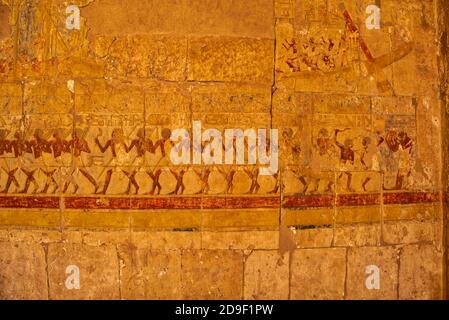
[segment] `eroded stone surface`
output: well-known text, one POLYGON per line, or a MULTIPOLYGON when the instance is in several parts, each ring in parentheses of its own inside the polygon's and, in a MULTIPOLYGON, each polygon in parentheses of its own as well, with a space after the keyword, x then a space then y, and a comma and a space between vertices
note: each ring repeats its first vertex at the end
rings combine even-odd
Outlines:
POLYGON ((241 299, 243 292, 243 256, 241 252, 221 250, 213 251, 202 251, 191 250, 182 252, 182 276, 181 285, 184 299, 241 299))
POLYGON ((138 250, 131 246, 122 246, 119 251, 120 260, 121 290, 122 298, 130 300, 141 299, 179 299, 182 297, 181 292, 181 251, 156 251, 140 249, 138 250))
POLYGON ((48 267, 50 299, 119 299, 119 269, 117 252, 114 247, 109 245, 97 247, 73 244, 50 244, 48 248, 48 267), (70 266, 76 266, 79 270, 79 289, 70 289, 66 286, 68 277, 72 274, 71 269, 66 269, 70 266))
POLYGON ((122 2, 116 0, 96 1, 83 9, 82 14, 94 35, 120 35, 150 33, 170 33, 194 35, 215 35, 272 38, 274 25, 273 14, 273 3, 262 0, 254 0, 242 2, 234 2, 229 0, 221 1, 203 1, 199 0, 177 1, 148 1, 144 2, 132 0, 127 2, 127 10, 122 10, 122 2), (114 19, 108 18, 114 15, 114 19))
POLYGON ((343 299, 345 292, 344 285, 345 281, 346 263, 346 249, 304 249, 295 251, 292 256, 291 267, 291 299, 300 300, 328 299, 333 300, 343 299))
POLYGON ((255 251, 245 260, 245 272, 244 295, 243 299, 256 300, 268 300, 272 299, 277 300, 284 300, 288 299, 289 291, 289 255, 280 256, 278 252, 274 251, 255 251))
POLYGON ((442 269, 441 267, 442 253, 437 251, 432 245, 412 245, 406 246, 402 249, 400 257, 399 292, 399 299, 410 299, 433 300, 442 298, 442 269))
POLYGON ((392 247, 373 247, 371 248, 360 248, 350 249, 348 253, 347 294, 347 299, 388 300, 393 300, 397 299, 399 250, 392 247))
POLYGON ((44 247, 38 244, 25 244, 1 242, 0 247, 0 298, 10 300, 35 300, 48 299, 48 291, 46 271, 46 259, 44 247))

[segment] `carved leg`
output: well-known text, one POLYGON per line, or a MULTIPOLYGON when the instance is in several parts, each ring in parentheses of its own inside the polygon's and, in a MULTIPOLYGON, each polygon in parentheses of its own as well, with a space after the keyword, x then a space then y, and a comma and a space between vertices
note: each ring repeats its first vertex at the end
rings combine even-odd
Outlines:
POLYGON ((367 191, 366 186, 371 180, 371 179, 369 176, 368 179, 367 177, 363 183, 362 182, 362 187, 365 192, 367 191))
POLYGON ((321 179, 320 178, 316 178, 315 181, 315 185, 314 189, 309 192, 313 194, 314 194, 318 192, 321 179))
POLYGON ((33 193, 36 193, 38 189, 38 185, 34 177, 35 172, 36 170, 30 172, 22 169, 22 171, 27 177, 26 182, 25 180, 25 185, 22 191, 18 192, 24 194, 26 194, 28 191, 29 187, 32 182, 35 187, 33 193))
POLYGON ((347 178, 347 186, 346 186, 348 191, 353 192, 355 191, 353 190, 351 185, 352 183, 352 174, 348 172, 346 172, 347 178))
POLYGON ((308 190, 309 186, 310 183, 306 183, 308 182, 306 181, 304 176, 300 176, 302 177, 299 177, 300 182, 302 183, 304 188, 302 192, 304 194, 306 194, 308 190))
POLYGON ((101 194, 105 195, 107 191, 112 177, 113 171, 112 169, 111 169, 107 171, 107 174, 105 179, 105 183, 103 188, 103 192, 102 190, 101 194))
POLYGON ((97 193, 98 191, 99 186, 95 179, 85 170, 84 169, 80 169, 80 171, 87 180, 95 187, 95 192, 93 193, 97 193))
POLYGON ((0 192, 3 193, 8 193, 11 185, 11 183, 15 183, 13 184, 17 187, 15 188, 19 188, 19 184, 16 178, 15 177, 15 173, 16 173, 18 169, 14 169, 8 173, 8 179, 5 188, 0 192))
POLYGON ((127 176, 129 180, 128 187, 126 193, 129 194, 131 193, 131 186, 134 186, 135 190, 135 194, 138 194, 139 188, 139 186, 135 178, 137 171, 133 171, 132 173, 129 173, 125 171, 122 172, 127 176))

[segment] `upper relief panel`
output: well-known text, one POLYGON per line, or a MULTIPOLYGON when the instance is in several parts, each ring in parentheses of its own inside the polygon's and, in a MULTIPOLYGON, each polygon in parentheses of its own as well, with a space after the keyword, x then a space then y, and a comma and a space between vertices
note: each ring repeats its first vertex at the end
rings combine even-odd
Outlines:
POLYGON ((114 36, 155 33, 202 36, 227 36, 257 38, 274 38, 273 0, 247 0, 243 1, 225 0, 125 0, 97 0, 82 9, 82 14, 88 22, 88 26, 93 35, 110 35, 114 36), (126 10, 123 9, 126 1, 126 10))
POLYGON ((9 63, 12 62, 11 56, 12 52, 11 48, 12 44, 12 30, 10 22, 10 10, 8 6, 0 2, 0 46, 3 50, 0 50, 0 77, 7 73, 13 66, 9 63))
POLYGON ((22 1, 0 0, 0 77, 4 79, 35 79, 60 77, 69 78, 146 78, 158 80, 179 81, 191 80, 198 81, 245 81, 272 82, 274 23, 273 0, 252 0, 244 1, 222 0, 168 0, 164 1, 148 0, 76 0, 69 2, 61 0, 26 0, 22 1), (236 69, 236 74, 226 70, 221 72, 215 68, 216 64, 236 69), (204 68, 199 68, 197 58, 207 60, 209 64, 204 68), (255 65, 257 60, 262 60, 262 66, 255 65), (210 76, 210 72, 217 73, 218 77, 210 76))
POLYGON ((278 0, 276 9, 277 21, 276 73, 278 86, 282 86, 299 91, 356 93, 374 95, 405 95, 409 96, 421 94, 430 88, 417 87, 416 78, 434 83, 431 74, 436 71, 435 59, 429 58, 436 49, 435 44, 428 40, 435 37, 433 22, 433 6, 432 1, 385 0, 379 1, 358 0, 354 1, 330 0, 278 0), (428 58, 423 62, 423 55, 428 58))

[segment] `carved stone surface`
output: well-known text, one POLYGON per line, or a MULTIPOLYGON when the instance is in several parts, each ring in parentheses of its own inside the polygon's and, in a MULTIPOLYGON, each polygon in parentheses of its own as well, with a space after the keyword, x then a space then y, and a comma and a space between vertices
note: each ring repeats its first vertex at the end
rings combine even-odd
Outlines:
MULTIPOLYGON (((77 17, 62 0, 0 0, 0 267, 0 297, 44 299, 90 298, 157 299, 178 298, 237 299, 383 299, 440 299, 447 287, 443 279, 448 175, 447 106, 448 101, 447 0, 240 0, 75 0, 70 3, 80 9, 79 28, 68 27, 77 17), (224 136, 225 129, 278 129, 278 170, 263 176, 262 148, 257 148, 258 162, 250 164, 251 143, 244 141, 244 164, 194 162, 174 164, 170 156, 180 152, 170 136, 181 128, 193 136, 195 121, 201 121, 202 130, 215 129, 224 136), (379 291, 365 291, 365 264, 378 264, 383 273, 379 291), (69 289, 65 286, 67 266, 74 264, 80 268, 81 289, 69 289), (380 29, 368 28, 366 7, 375 3, 380 6, 380 29)), ((207 149, 214 141, 196 143, 190 140, 192 160, 196 148, 207 149)), ((225 142, 209 155, 226 154, 225 142)))

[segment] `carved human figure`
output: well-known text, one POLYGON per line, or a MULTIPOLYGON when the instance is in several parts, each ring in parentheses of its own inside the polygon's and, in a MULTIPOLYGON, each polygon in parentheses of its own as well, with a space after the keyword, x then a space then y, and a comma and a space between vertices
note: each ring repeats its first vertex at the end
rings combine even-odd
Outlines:
MULTIPOLYGON (((52 143, 47 139, 43 137, 44 133, 42 129, 38 128, 39 129, 35 129, 33 137, 35 138, 29 142, 29 144, 33 150, 34 160, 34 165, 45 175, 46 179, 44 188, 41 191, 41 193, 47 193, 50 187, 53 186, 53 193, 56 193, 59 188, 59 185, 55 179, 54 174, 57 170, 56 168, 50 168, 46 162, 44 158, 44 153, 52 154, 52 143)), ((26 183, 26 189, 28 186, 26 183)))
MULTIPOLYGON (((370 137, 364 137, 362 141, 363 150, 360 159, 361 163, 363 166, 365 170, 369 170, 371 166, 371 162, 372 160, 370 157, 369 149, 372 142, 370 137)), ((367 191, 366 186, 371 180, 373 178, 369 177, 366 177, 362 183, 362 187, 365 192, 367 191)))
MULTIPOLYGON (((0 157, 2 157, 7 154, 11 152, 11 142, 6 139, 9 133, 9 131, 1 128, 0 133, 0 157)), ((17 170, 11 170, 13 171, 8 170, 8 165, 7 161, 4 161, 4 163, 1 163, 1 169, 5 171, 8 177, 8 181, 10 185, 13 181, 16 186, 17 189, 18 187, 18 183, 14 175, 17 170)), ((9 190, 9 185, 8 188, 9 190)))
POLYGON ((228 194, 232 194, 233 192, 234 185, 233 180, 234 182, 234 177, 238 170, 237 166, 233 165, 232 165, 221 168, 223 167, 217 167, 217 168, 220 173, 224 178, 226 183, 226 187, 225 188, 224 193, 228 194))
POLYGON ((5 138, 8 136, 9 132, 8 130, 0 129, 0 156, 2 156, 6 153, 9 153, 10 147, 10 142, 5 138))
POLYGON ((67 136, 66 130, 60 128, 54 130, 52 139, 49 142, 50 146, 53 156, 57 169, 54 170, 59 171, 59 177, 63 177, 62 176, 66 170, 64 168, 64 164, 63 155, 69 153, 70 153, 68 142, 64 136, 67 136))
MULTIPOLYGON (((129 165, 129 157, 127 153, 128 148, 125 142, 125 138, 123 129, 119 128, 113 129, 113 131, 110 139, 103 145, 100 143, 99 138, 102 134, 102 130, 100 128, 96 139, 95 137, 95 142, 99 148, 102 153, 105 153, 109 148, 112 155, 112 160, 109 165, 113 168, 107 170, 104 185, 101 194, 106 194, 108 190, 114 170, 116 172, 122 172, 129 180, 134 186, 138 191, 139 187, 138 184, 130 178, 131 175, 129 170, 127 168, 129 165)), ((128 183, 128 189, 130 189, 130 185, 128 183)))
POLYGON ((173 192, 169 193, 171 195, 181 195, 184 193, 185 189, 184 180, 184 176, 187 171, 187 169, 182 168, 177 171, 170 168, 170 171, 175 178, 176 180, 176 184, 175 188, 173 192))
POLYGON ((62 129, 55 129, 53 135, 53 139, 49 142, 51 150, 52 150, 53 154, 53 156, 58 163, 61 162, 61 158, 63 154, 69 152, 69 142, 65 139, 62 136, 62 129))
POLYGON ((343 172, 340 174, 339 178, 341 178, 344 173, 347 177, 346 189, 351 192, 353 191, 351 183, 352 183, 352 173, 348 170, 351 170, 355 162, 355 153, 353 149, 353 139, 345 139, 344 143, 338 142, 338 134, 341 132, 347 131, 351 129, 342 130, 336 129, 335 132, 335 142, 336 146, 340 149, 340 164, 341 162, 343 172))
POLYGON ((211 173, 211 170, 208 166, 204 171, 200 170, 194 170, 195 174, 198 176, 201 181, 201 188, 199 192, 196 194, 208 194, 208 193, 210 190, 209 182, 209 178, 211 173))
MULTIPOLYGON (((382 142, 384 138, 379 137, 377 142, 373 141, 372 137, 364 137, 362 141, 363 149, 360 157, 360 161, 364 169, 377 172, 382 172, 381 163, 381 158, 380 153, 378 147, 382 142)), ((367 184, 373 179, 370 177, 366 177, 362 183, 362 187, 365 192, 367 191, 367 184)))
MULTIPOLYGON (((126 150, 127 153, 130 153, 135 147, 137 155, 133 163, 133 169, 129 169, 131 170, 128 175, 129 180, 128 187, 126 193, 130 194, 131 189, 131 185, 135 185, 135 194, 138 194, 139 190, 139 185, 136 179, 136 176, 139 171, 145 171, 145 155, 147 151, 154 153, 154 148, 152 140, 146 138, 145 133, 145 129, 141 128, 137 132, 137 138, 132 140, 129 146, 126 150)), ((147 171, 147 174, 151 176, 147 171)))
POLYGON ((272 175, 272 176, 275 181, 275 185, 272 190, 267 193, 272 194, 277 194, 282 185, 283 188, 283 185, 281 181, 281 177, 278 171, 272 175))
POLYGON ((161 132, 161 139, 158 140, 154 145, 153 150, 156 151, 159 147, 161 152, 162 158, 166 158, 168 152, 167 151, 167 143, 169 143, 171 147, 172 146, 174 145, 172 141, 170 140, 171 134, 171 130, 167 128, 163 128, 161 132))
POLYGON ((292 157, 290 150, 290 146, 291 140, 293 136, 293 130, 290 128, 286 128, 288 129, 283 129, 281 134, 280 149, 280 153, 282 164, 288 165, 292 161, 291 157, 292 157))
POLYGON ((334 141, 333 140, 330 136, 328 130, 324 128, 321 128, 318 134, 317 140, 316 141, 316 145, 318 149, 320 157, 321 156, 329 156, 333 155, 333 145, 334 141))
POLYGON ((404 188, 406 180, 411 174, 411 166, 413 147, 413 141, 404 130, 398 133, 393 129, 386 134, 385 141, 390 151, 397 155, 397 167, 396 182, 394 187, 389 189, 384 187, 385 190, 400 190, 404 188))
POLYGON ((173 142, 170 140, 171 134, 171 130, 167 128, 163 128, 161 132, 161 138, 154 143, 152 142, 148 142, 148 147, 147 151, 155 155, 158 149, 160 149, 160 154, 161 158, 160 158, 155 166, 145 171, 152 181, 152 185, 151 190, 149 193, 150 195, 157 194, 159 195, 162 189, 162 185, 160 183, 160 177, 162 173, 160 166, 165 164, 169 164, 171 162, 167 158, 168 153, 167 150, 167 143, 171 147, 173 146, 173 142))
POLYGON ((257 194, 260 188, 260 185, 258 181, 260 170, 258 167, 251 168, 253 169, 245 168, 243 169, 246 174, 247 174, 251 181, 251 185, 249 191, 246 193, 251 194, 257 194))
MULTIPOLYGON (((316 191, 319 185, 320 179, 315 172, 305 165, 303 155, 303 151, 301 147, 301 138, 298 138, 298 133, 294 134, 292 128, 282 130, 282 157, 285 162, 285 172, 291 172, 302 185, 302 190, 298 193, 307 193, 311 183, 315 181, 315 188, 312 192, 316 191)), ((273 176, 277 181, 274 189, 271 193, 276 193, 280 186, 279 173, 273 176)))
POLYGON ((91 174, 87 170, 84 166, 82 158, 83 153, 90 155, 92 150, 90 149, 87 141, 84 137, 87 132, 88 128, 84 131, 78 128, 76 128, 73 133, 73 140, 68 141, 67 145, 68 151, 72 153, 73 165, 73 169, 69 173, 68 177, 69 179, 64 186, 63 193, 66 193, 71 183, 74 185, 74 193, 76 194, 79 188, 78 173, 80 173, 93 185, 95 189, 94 193, 98 193, 99 186, 97 182, 91 174))
POLYGON ((23 189, 18 193, 25 193, 28 191, 30 184, 34 185, 33 193, 37 192, 39 187, 35 178, 34 179, 34 175, 37 169, 31 167, 31 164, 29 160, 26 156, 27 153, 32 153, 32 149, 29 143, 25 141, 23 133, 20 131, 16 131, 14 135, 14 139, 11 141, 9 141, 9 146, 7 152, 13 152, 14 160, 10 169, 8 172, 8 179, 2 193, 8 193, 12 182, 16 187, 17 190, 19 188, 19 184, 15 176, 16 172, 19 170, 25 174, 26 178, 25 185, 23 189))
MULTIPOLYGON (((284 142, 288 147, 285 152, 290 155, 291 163, 294 164, 287 167, 290 172, 297 178, 302 185, 302 190, 299 192, 304 194, 308 192, 313 193, 317 192, 321 181, 318 170, 314 169, 310 164, 304 163, 304 159, 302 157, 302 150, 301 146, 300 139, 294 137, 292 132, 287 135, 285 130, 283 133, 283 138, 284 142), (309 189, 311 185, 314 185, 314 189, 310 190, 309 189)), ((316 148, 320 149, 322 146, 322 142, 328 140, 328 131, 325 129, 321 129, 318 137, 316 143, 316 148)))
POLYGON ((154 195, 155 194, 159 195, 162 189, 162 187, 159 181, 162 173, 162 171, 160 168, 156 167, 151 170, 148 170, 147 173, 150 178, 151 178, 152 182, 152 187, 150 192, 149 193, 150 195, 154 195))
POLYGON ((398 137, 400 145, 398 151, 399 153, 398 170, 395 189, 398 190, 402 189, 404 186, 407 178, 409 178, 411 174, 411 170, 412 162, 411 164, 412 157, 412 153, 413 143, 412 139, 408 136, 406 132, 403 131, 399 133, 398 137))

